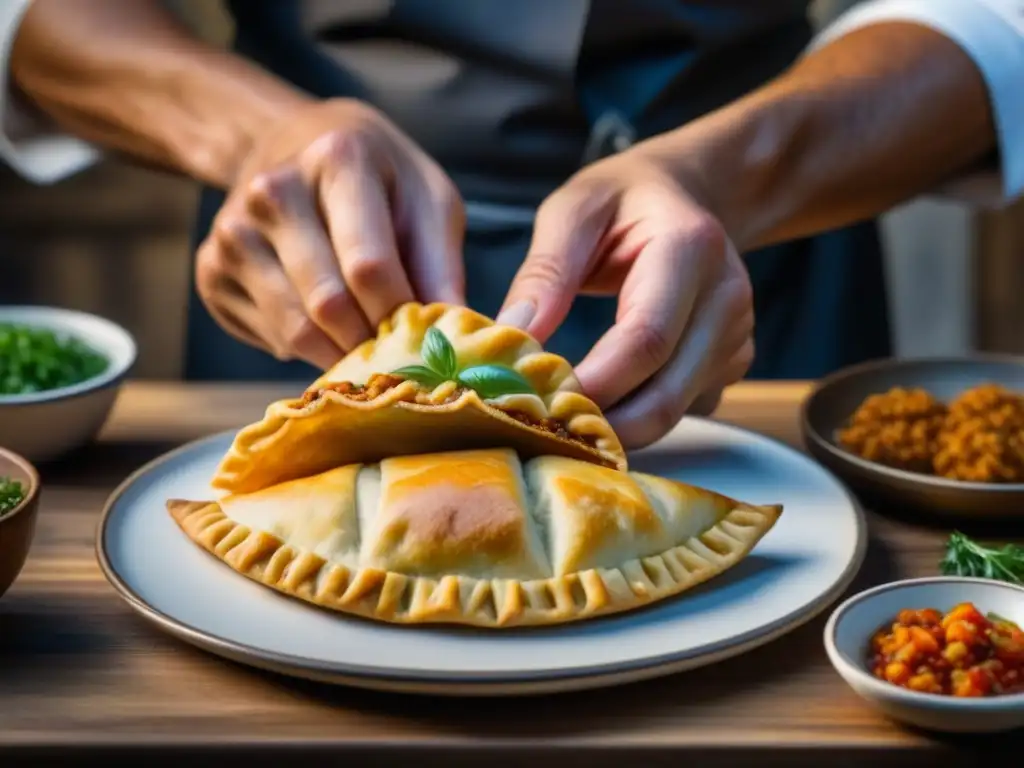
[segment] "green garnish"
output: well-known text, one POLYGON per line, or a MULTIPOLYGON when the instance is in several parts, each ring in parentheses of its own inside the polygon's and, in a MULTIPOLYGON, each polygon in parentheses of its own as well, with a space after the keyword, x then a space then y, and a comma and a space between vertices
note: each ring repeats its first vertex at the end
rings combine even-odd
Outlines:
POLYGON ((21 483, 6 477, 0 477, 0 517, 9 512, 19 505, 24 498, 25 492, 21 483))
POLYGON ((484 399, 491 399, 510 394, 535 394, 533 388, 520 374, 508 367, 496 365, 481 365, 464 369, 456 376, 456 381, 461 385, 474 390, 484 399))
POLYGON ((108 359, 78 339, 57 334, 51 330, 10 323, 0 323, 0 395, 20 395, 74 385, 105 372, 109 364, 108 359))
POLYGON ((1013 544, 1007 544, 998 549, 979 544, 961 533, 954 531, 949 538, 945 555, 940 564, 943 575, 950 575, 985 578, 1019 584, 1024 584, 1024 548, 1013 544))
POLYGON ((421 355, 425 364, 408 366, 392 371, 393 375, 401 376, 433 389, 446 381, 454 381, 462 386, 475 391, 484 399, 492 399, 509 394, 537 394, 525 378, 512 368, 501 365, 476 365, 459 369, 456 353, 450 342, 443 333, 435 327, 430 327, 421 346, 421 355))
POLYGON ((994 624, 1000 624, 1005 625, 1019 630, 1019 626, 1014 622, 994 612, 989 611, 986 615, 987 619, 994 624))

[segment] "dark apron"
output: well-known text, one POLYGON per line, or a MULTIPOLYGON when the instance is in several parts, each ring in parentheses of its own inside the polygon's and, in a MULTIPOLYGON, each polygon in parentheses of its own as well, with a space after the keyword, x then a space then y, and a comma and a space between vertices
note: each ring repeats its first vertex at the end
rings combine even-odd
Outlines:
MULTIPOLYGON (((541 201, 582 165, 636 141, 674 128, 739 97, 779 73, 798 56, 812 36, 804 2, 780 0, 515 0, 237 0, 227 3, 236 21, 235 50, 307 91, 322 97, 350 96, 376 105, 444 167, 466 199, 468 220, 464 252, 469 306, 493 317, 530 241, 532 213, 541 201)), ((873 222, 746 254, 755 294, 757 355, 751 378, 816 378, 844 365, 890 353, 881 248, 873 222)), ((190 301, 186 377, 192 379, 310 379, 317 373, 304 363, 283 363, 224 334, 193 293, 190 301)), ((615 300, 581 297, 547 347, 577 363, 614 321, 615 300)), ((195 243, 204 238, 224 196, 208 188, 202 194, 195 243)))

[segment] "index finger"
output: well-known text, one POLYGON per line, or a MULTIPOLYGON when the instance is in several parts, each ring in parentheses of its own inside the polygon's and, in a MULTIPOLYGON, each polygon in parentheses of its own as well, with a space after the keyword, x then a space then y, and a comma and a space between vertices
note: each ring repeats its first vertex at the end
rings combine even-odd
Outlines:
POLYGON ((370 156, 369 150, 357 135, 335 135, 327 139, 330 143, 327 162, 321 173, 320 190, 321 210, 345 280, 371 325, 376 326, 398 306, 414 299, 413 290, 399 255, 391 207, 381 169, 370 156))
MULTIPOLYGON (((280 263, 302 298, 308 315, 343 349, 349 350, 371 335, 371 330, 343 279, 338 262, 318 211, 313 191, 299 169, 287 167, 259 175, 253 179, 248 188, 248 208, 261 224, 280 263)), ((255 246, 248 243, 248 250, 253 253, 255 246)))
POLYGON ((575 370, 585 392, 602 408, 607 409, 635 390, 668 362, 684 333, 697 300, 701 279, 692 266, 694 260, 689 258, 694 246, 685 236, 674 234, 654 239, 640 252, 622 286, 615 324, 603 335, 575 370))

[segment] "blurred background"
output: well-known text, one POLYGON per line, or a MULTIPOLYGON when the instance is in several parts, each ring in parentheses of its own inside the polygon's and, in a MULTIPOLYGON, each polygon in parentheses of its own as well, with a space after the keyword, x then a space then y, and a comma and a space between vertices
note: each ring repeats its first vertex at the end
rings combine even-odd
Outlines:
MULTIPOLYGON (((142 378, 178 378, 181 373, 187 291, 191 282, 189 233, 198 189, 193 183, 108 160, 82 174, 51 187, 35 187, 1 167, 0 176, 0 304, 25 303, 58 305, 98 313, 122 324, 135 334, 141 346, 135 376, 142 378)), ((899 355, 961 354, 973 350, 1024 352, 1024 205, 997 211, 975 211, 953 203, 922 199, 888 214, 883 223, 894 324, 894 342, 899 355)), ((215 0, 167 0, 204 38, 222 42, 230 37, 230 25, 215 0)), ((812 11, 820 25, 857 0, 818 0, 812 11)))

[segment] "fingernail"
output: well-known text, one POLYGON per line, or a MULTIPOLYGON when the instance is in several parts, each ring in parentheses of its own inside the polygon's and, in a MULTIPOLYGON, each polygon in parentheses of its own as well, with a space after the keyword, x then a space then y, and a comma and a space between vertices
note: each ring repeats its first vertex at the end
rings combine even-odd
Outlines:
POLYGON ((535 317, 537 309, 533 301, 529 300, 522 300, 501 311, 496 319, 497 324, 512 326, 525 330, 535 317))

